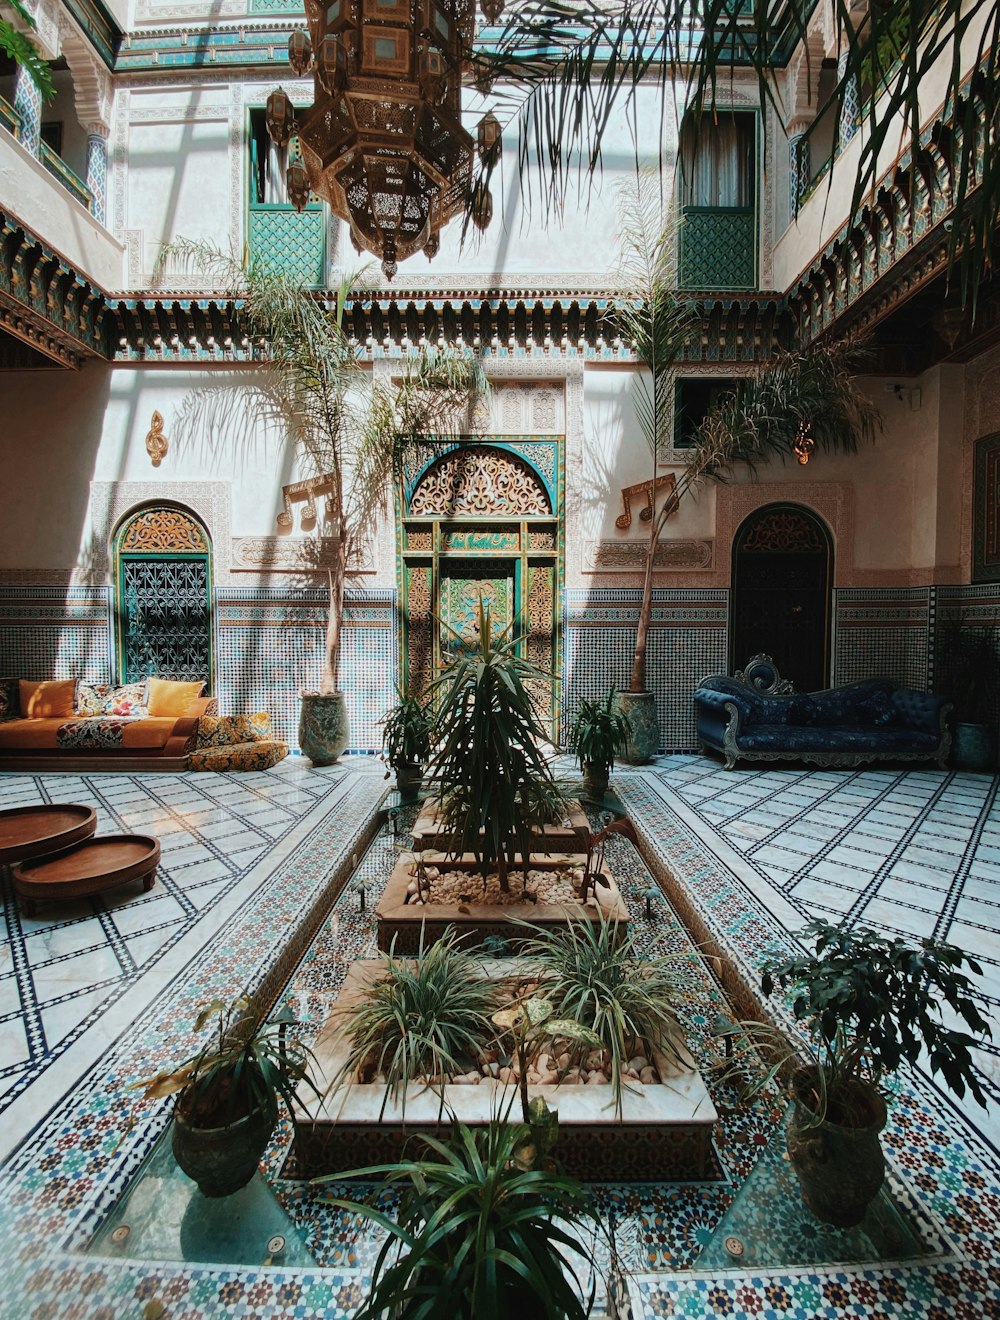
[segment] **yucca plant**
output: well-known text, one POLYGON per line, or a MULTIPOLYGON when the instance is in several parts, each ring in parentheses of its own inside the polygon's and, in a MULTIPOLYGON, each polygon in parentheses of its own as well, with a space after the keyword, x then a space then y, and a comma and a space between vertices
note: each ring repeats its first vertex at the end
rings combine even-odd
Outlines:
POLYGON ((622 1073, 642 1042, 687 1067, 675 1011, 676 983, 671 959, 647 959, 636 954, 634 934, 621 932, 612 921, 598 923, 574 922, 552 930, 529 926, 535 935, 525 943, 523 954, 538 971, 542 989, 556 1019, 569 1019, 590 1030, 610 1057, 613 1100, 619 1115, 626 1081, 622 1073))
POLYGON ((592 1311, 596 1289, 592 1283, 588 1293, 579 1277, 580 1265, 594 1273, 592 1239, 599 1222, 586 1190, 570 1178, 548 1169, 522 1167, 517 1155, 531 1136, 525 1127, 496 1120, 476 1132, 456 1123, 448 1142, 425 1136, 428 1158, 331 1175, 331 1179, 382 1179, 401 1190, 401 1204, 395 1220, 365 1203, 332 1198, 333 1205, 377 1222, 389 1235, 376 1260, 370 1292, 354 1320, 380 1320, 384 1315, 406 1320, 505 1320, 513 1315, 525 1320, 584 1320, 592 1311))
POLYGON ((597 790, 606 791, 608 775, 614 767, 616 757, 626 751, 629 735, 628 719, 617 709, 615 691, 613 687, 603 702, 582 700, 574 720, 570 738, 585 778, 585 783, 592 796, 598 796, 597 790))
POLYGON ((494 637, 489 608, 479 601, 476 647, 458 651, 452 663, 431 686, 431 696, 439 708, 434 734, 437 749, 430 767, 443 819, 456 835, 455 854, 473 853, 485 880, 495 869, 502 890, 508 891, 508 874, 518 854, 526 867, 532 844, 532 828, 560 818, 566 803, 543 749, 549 740, 541 722, 529 685, 550 682, 550 676, 519 654, 514 622, 494 637))
POLYGON ((333 1086, 358 1078, 366 1080, 381 1073, 386 1083, 383 1111, 390 1098, 405 1111, 406 1087, 419 1078, 438 1079, 429 1084, 440 1089, 443 1105, 443 1088, 450 1075, 467 1071, 479 1052, 496 1038, 490 1018, 497 1005, 496 987, 482 975, 478 961, 459 946, 457 933, 450 927, 440 939, 413 959, 396 958, 391 952, 385 959, 384 970, 342 1014, 341 1030, 350 1043, 348 1057, 333 1086))

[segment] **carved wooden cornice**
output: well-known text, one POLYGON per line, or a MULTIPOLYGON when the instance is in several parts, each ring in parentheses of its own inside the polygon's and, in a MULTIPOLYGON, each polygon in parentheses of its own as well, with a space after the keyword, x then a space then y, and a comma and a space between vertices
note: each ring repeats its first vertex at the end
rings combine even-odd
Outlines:
POLYGON ((105 300, 103 292, 82 277, 62 258, 12 218, 0 211, 0 326, 11 335, 60 365, 76 368, 87 358, 107 356, 104 346, 103 323, 105 300))

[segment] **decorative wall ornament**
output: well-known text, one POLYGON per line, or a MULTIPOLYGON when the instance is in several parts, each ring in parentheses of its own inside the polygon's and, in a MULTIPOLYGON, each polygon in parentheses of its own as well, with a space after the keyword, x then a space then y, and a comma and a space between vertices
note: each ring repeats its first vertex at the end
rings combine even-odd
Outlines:
POLYGON ((231 483, 227 481, 171 482, 159 478, 149 481, 91 482, 88 519, 92 534, 75 572, 85 571, 88 582, 111 581, 110 544, 117 530, 128 516, 146 506, 161 506, 167 502, 191 511, 207 530, 213 549, 213 579, 217 586, 227 581, 230 569, 231 532, 231 483))
POLYGON ((232 572, 280 573, 307 573, 313 571, 324 571, 335 564, 338 537, 304 537, 300 538, 269 536, 232 538, 232 572))
POLYGON ((410 515, 448 517, 458 514, 468 516, 516 516, 549 515, 553 512, 544 486, 528 464, 513 454, 484 446, 473 446, 451 452, 431 466, 418 483, 410 502, 410 515))
POLYGON ((159 507, 141 511, 131 519, 120 542, 119 549, 123 552, 164 553, 192 552, 205 553, 211 550, 204 530, 195 519, 180 509, 159 507))
POLYGON ((616 525, 621 531, 630 528, 632 521, 631 500, 641 497, 644 502, 639 514, 641 521, 648 522, 652 519, 654 507, 655 493, 662 489, 674 490, 676 486, 676 475, 671 473, 622 488, 621 492, 625 512, 616 518, 616 525))
POLYGON ((315 496, 324 493, 328 494, 327 509, 330 514, 336 513, 332 506, 332 494, 335 488, 333 473, 326 473, 282 486, 283 510, 276 517, 276 525, 283 530, 291 529, 294 522, 292 503, 300 500, 304 501, 300 515, 301 526, 313 525, 317 519, 315 496))
MULTIPOLYGON (((644 540, 602 541, 589 543, 589 572, 617 572, 628 571, 641 572, 645 567, 648 543, 644 540)), ((661 540, 655 549, 654 568, 660 570, 703 570, 712 568, 714 557, 714 542, 710 540, 661 540)))
POLYGON ((756 521, 740 548, 741 552, 786 554, 791 553, 807 553, 826 554, 827 547, 813 518, 804 513, 788 508, 780 508, 765 514, 756 521))
POLYGON ((152 414, 150 429, 146 436, 145 444, 152 463, 153 467, 159 467, 169 448, 167 437, 163 434, 164 421, 162 415, 155 409, 152 414))

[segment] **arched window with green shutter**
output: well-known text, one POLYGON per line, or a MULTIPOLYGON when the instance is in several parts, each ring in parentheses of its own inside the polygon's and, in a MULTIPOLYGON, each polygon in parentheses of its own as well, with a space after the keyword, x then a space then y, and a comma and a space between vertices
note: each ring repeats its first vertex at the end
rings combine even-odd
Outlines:
POLYGON ((116 670, 119 683, 134 682, 151 676, 185 681, 204 680, 207 693, 212 691, 214 666, 212 564, 211 542, 206 528, 192 512, 178 505, 158 504, 137 509, 126 517, 116 531, 114 541, 116 605, 116 670))

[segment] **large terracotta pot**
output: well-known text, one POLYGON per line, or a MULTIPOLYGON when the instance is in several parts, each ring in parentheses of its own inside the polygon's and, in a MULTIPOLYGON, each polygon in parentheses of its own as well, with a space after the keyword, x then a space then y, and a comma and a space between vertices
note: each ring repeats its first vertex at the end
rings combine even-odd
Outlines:
POLYGON ((616 696, 616 707, 628 720, 630 729, 627 747, 621 759, 628 764, 637 765, 649 763, 658 752, 660 744, 660 735, 654 694, 650 692, 639 693, 619 691, 616 696))
POLYGON ((196 1182, 205 1197, 220 1197, 232 1194, 248 1183, 254 1174, 276 1123, 278 1114, 276 1099, 271 1094, 268 1105, 254 1110, 227 1126, 215 1127, 198 1127, 185 1116, 184 1095, 182 1091, 175 1106, 172 1134, 172 1148, 175 1159, 183 1171, 196 1182))
POLYGON ((800 1070, 793 1080, 794 1102, 786 1133, 788 1154, 795 1170, 806 1205, 819 1220, 840 1227, 851 1227, 860 1223, 884 1181, 885 1163, 878 1135, 886 1124, 886 1104, 873 1088, 850 1082, 843 1093, 852 1117, 851 1123, 826 1120, 818 1123, 809 1105, 813 1074, 811 1070, 800 1070))
POLYGON ((349 729, 344 692, 330 693, 302 693, 298 736, 300 749, 317 767, 333 764, 343 753, 349 744, 349 729))

